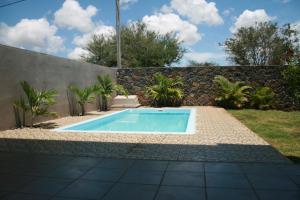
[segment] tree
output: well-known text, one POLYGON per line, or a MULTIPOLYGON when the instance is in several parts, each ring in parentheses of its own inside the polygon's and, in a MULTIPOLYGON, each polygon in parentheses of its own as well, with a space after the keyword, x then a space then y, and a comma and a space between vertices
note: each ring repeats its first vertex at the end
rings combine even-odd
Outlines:
POLYGON ((109 110, 108 109, 108 100, 112 95, 115 92, 123 94, 126 96, 128 96, 128 92, 124 88, 122 85, 114 84, 112 80, 109 75, 105 75, 101 76, 97 76, 98 82, 95 86, 94 90, 96 94, 100 96, 101 100, 101 103, 99 103, 100 107, 100 110, 105 111, 109 110))
POLYGON ((192 61, 189 61, 188 67, 209 67, 218 66, 220 65, 215 62, 208 62, 210 61, 203 62, 199 62, 191 60, 192 61))
MULTIPOLYGON (((144 23, 140 22, 121 27, 121 37, 122 59, 122 67, 161 67, 168 66, 179 61, 182 57, 185 50, 181 45, 181 43, 174 34, 170 33, 163 35, 153 31, 148 30, 144 23)), ((117 54, 116 41, 116 36, 106 37, 103 35, 94 35, 91 41, 86 48, 89 54, 83 58, 88 62, 112 67, 117 65, 116 52, 117 54)))
POLYGON ((146 87, 146 95, 152 100, 152 104, 155 106, 179 106, 181 103, 183 96, 183 92, 182 88, 183 84, 182 80, 180 77, 170 78, 166 77, 159 73, 154 74, 155 84, 148 87, 146 87))
POLYGON ((94 86, 86 87, 81 89, 76 86, 70 85, 69 88, 69 90, 73 92, 76 96, 77 102, 80 106, 81 110, 81 115, 84 116, 86 111, 85 110, 85 105, 86 103, 90 103, 94 101, 95 97, 91 95, 94 93, 94 86))
POLYGON ((263 23, 258 23, 254 26, 250 27, 243 27, 237 30, 237 32, 233 34, 233 37, 226 40, 224 44, 225 50, 227 52, 229 60, 237 64, 242 65, 282 65, 287 63, 293 55, 299 52, 299 48, 297 36, 297 31, 292 29, 289 24, 285 25, 280 29, 276 23, 268 22, 263 23))
MULTIPOLYGON (((58 113, 48 111, 49 107, 50 106, 56 103, 55 98, 57 95, 57 90, 51 90, 53 89, 40 91, 32 87, 28 82, 24 81, 23 80, 20 84, 26 96, 26 101, 21 97, 19 101, 15 101, 13 105, 14 108, 18 108, 22 109, 23 126, 25 126, 25 114, 28 110, 29 111, 31 115, 31 126, 33 126, 34 119, 38 116, 56 116, 57 114, 58 113)), ((18 112, 17 109, 14 111, 18 112)), ((21 117, 17 117, 19 118, 18 121, 21 117)))

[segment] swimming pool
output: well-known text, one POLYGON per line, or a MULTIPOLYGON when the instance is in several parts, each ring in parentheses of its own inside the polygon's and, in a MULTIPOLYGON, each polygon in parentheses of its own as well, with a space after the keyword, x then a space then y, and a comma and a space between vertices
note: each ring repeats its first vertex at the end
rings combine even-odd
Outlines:
POLYGON ((107 133, 126 133, 149 134, 191 134, 195 133, 195 109, 175 108, 154 109, 150 108, 144 108, 142 109, 128 109, 103 116, 94 119, 88 120, 78 123, 67 126, 61 128, 55 129, 55 131, 66 132, 84 132, 107 133))

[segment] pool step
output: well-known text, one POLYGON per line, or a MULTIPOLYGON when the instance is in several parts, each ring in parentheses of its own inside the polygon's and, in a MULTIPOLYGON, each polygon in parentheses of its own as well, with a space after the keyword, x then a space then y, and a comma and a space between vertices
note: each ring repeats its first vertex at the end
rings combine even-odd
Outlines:
POLYGON ((118 95, 114 98, 112 106, 110 107, 115 108, 136 108, 140 106, 142 105, 139 103, 137 95, 130 95, 126 97, 127 96, 122 95, 118 95))

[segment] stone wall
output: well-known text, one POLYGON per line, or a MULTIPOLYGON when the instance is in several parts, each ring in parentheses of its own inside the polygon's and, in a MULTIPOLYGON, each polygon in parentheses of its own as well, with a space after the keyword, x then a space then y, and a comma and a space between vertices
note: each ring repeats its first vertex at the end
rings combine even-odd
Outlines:
MULTIPOLYGON (((58 91, 57 103, 51 107, 51 110, 57 112, 60 117, 69 115, 69 108, 67 96, 67 88, 71 83, 80 87, 84 87, 95 83, 97 75, 105 74, 109 74, 114 81, 116 80, 116 69, 81 62, 62 58, 11 47, 0 45, 0 123, 0 129, 5 129, 14 127, 15 123, 12 107, 12 102, 17 99, 22 95, 24 95, 19 83, 19 82, 23 80, 27 81, 36 88, 41 89, 54 89, 58 91)), ((96 110, 96 105, 94 104, 87 105, 87 110, 96 110)), ((43 118, 39 120, 45 120, 48 118, 43 118)))
POLYGON ((214 77, 217 75, 222 75, 233 81, 244 81, 249 84, 253 84, 271 87, 277 95, 277 109, 289 109, 293 108, 292 100, 287 94, 286 84, 282 78, 281 72, 285 67, 277 66, 231 66, 229 67, 199 67, 177 68, 131 68, 119 69, 117 73, 117 82, 127 88, 130 94, 135 94, 139 96, 139 101, 146 106, 149 102, 144 94, 145 88, 153 83, 153 75, 158 72, 169 77, 179 76, 183 78, 184 84, 184 105, 213 105, 215 104, 214 100, 217 93, 217 88, 213 81, 214 77))

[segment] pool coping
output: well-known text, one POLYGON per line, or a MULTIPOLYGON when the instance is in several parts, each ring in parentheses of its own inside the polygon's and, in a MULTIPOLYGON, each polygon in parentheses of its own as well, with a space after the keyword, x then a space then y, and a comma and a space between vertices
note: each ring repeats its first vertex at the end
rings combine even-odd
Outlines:
POLYGON ((90 122, 104 118, 111 116, 116 115, 120 113, 125 112, 132 109, 126 109, 97 117, 68 125, 51 130, 51 131, 58 132, 64 132, 93 133, 98 133, 119 134, 130 134, 134 135, 141 134, 162 135, 191 135, 196 133, 196 113, 197 113, 195 108, 183 108, 166 107, 162 108, 135 108, 134 110, 138 109, 143 110, 177 110, 175 109, 182 110, 190 110, 190 114, 188 120, 187 127, 185 132, 165 132, 155 131, 157 132, 151 131, 110 131, 104 130, 106 131, 92 130, 66 130, 64 129, 70 128, 74 126, 80 125, 85 123, 90 122))

